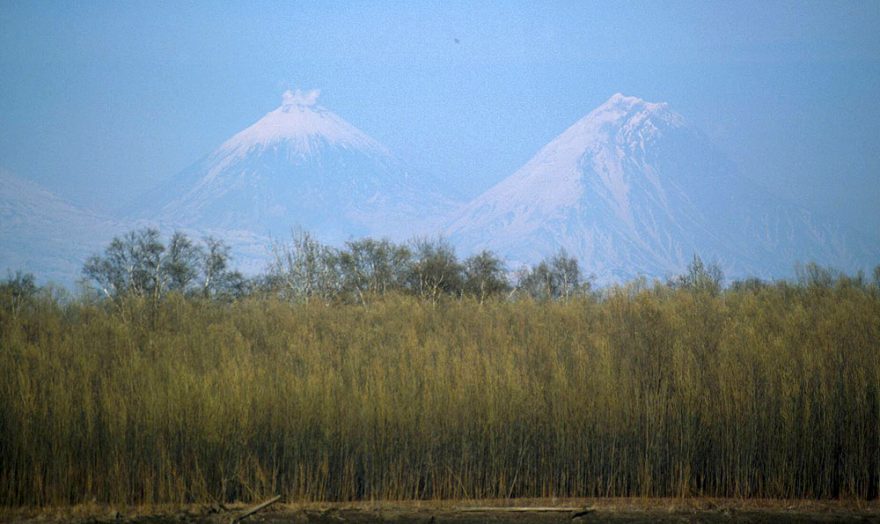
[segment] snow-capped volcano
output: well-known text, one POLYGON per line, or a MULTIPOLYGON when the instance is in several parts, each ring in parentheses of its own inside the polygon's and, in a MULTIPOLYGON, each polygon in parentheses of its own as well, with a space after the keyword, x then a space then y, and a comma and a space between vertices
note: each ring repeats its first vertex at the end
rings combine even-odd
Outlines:
POLYGON ((431 225, 424 217, 439 217, 451 207, 451 202, 431 180, 410 170, 384 146, 318 103, 318 91, 288 92, 283 95, 282 105, 232 137, 203 159, 167 182, 131 215, 183 227, 247 231, 257 235, 284 236, 293 227, 305 228, 324 241, 337 242, 352 236, 372 235, 399 238, 417 233, 431 225))
POLYGON ((587 272, 595 274, 600 282, 618 281, 640 275, 663 277, 682 272, 695 254, 720 264, 730 276, 777 276, 790 274, 795 263, 813 260, 848 270, 870 264, 877 250, 857 242, 836 226, 817 221, 808 211, 780 202, 742 176, 705 137, 665 103, 650 103, 638 98, 616 94, 541 149, 526 165, 467 205, 448 225, 445 232, 465 253, 488 247, 515 263, 532 263, 563 248, 578 259, 587 272))

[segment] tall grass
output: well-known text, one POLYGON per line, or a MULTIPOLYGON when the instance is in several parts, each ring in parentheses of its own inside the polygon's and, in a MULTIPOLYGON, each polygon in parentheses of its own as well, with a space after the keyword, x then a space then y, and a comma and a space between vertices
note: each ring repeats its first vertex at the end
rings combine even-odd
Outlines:
POLYGON ((153 314, 152 305, 130 298, 123 317, 107 304, 38 299, 14 312, 0 311, 0 505, 55 505, 91 500, 125 503, 255 500, 276 492, 297 500, 331 500, 565 496, 877 497, 880 475, 880 295, 875 288, 838 283, 830 287, 775 285, 712 294, 662 286, 617 288, 597 297, 558 303, 446 300, 435 305, 407 296, 390 296, 365 306, 286 303, 269 298, 221 304, 170 295, 153 314))

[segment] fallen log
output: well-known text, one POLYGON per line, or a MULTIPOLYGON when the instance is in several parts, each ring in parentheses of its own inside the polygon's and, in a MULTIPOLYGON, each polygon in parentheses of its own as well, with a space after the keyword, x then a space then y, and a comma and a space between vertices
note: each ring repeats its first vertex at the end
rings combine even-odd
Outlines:
POLYGON ((232 520, 230 524, 236 524, 242 521, 248 517, 268 507, 281 499, 280 494, 274 497, 247 510, 237 517, 232 520))
POLYGON ((492 507, 464 507, 454 508, 453 511, 458 512, 557 512, 580 513, 588 513, 593 510, 590 508, 556 507, 492 507))

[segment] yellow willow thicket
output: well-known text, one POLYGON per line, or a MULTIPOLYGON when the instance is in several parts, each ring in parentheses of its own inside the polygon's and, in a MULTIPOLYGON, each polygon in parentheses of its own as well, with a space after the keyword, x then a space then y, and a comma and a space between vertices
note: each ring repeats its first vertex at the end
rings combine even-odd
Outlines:
POLYGON ((290 304, 269 298, 251 298, 225 304, 171 295, 157 305, 131 297, 123 306, 83 301, 62 304, 43 297, 0 317, 0 505, 51 505, 96 500, 120 503, 256 500, 278 492, 290 500, 329 500, 584 496, 877 497, 880 463, 880 295, 875 287, 842 282, 829 286, 775 284, 715 293, 634 285, 564 302, 442 300, 436 303, 395 294, 360 305, 290 304))

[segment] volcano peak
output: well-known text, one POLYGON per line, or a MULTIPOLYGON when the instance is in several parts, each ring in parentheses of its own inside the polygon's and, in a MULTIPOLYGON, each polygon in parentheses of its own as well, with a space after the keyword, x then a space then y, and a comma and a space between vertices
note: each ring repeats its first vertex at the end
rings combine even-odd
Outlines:
POLYGON ((295 91, 287 90, 282 95, 282 108, 299 107, 311 107, 315 106, 320 95, 320 90, 316 89, 304 92, 298 89, 295 91))

